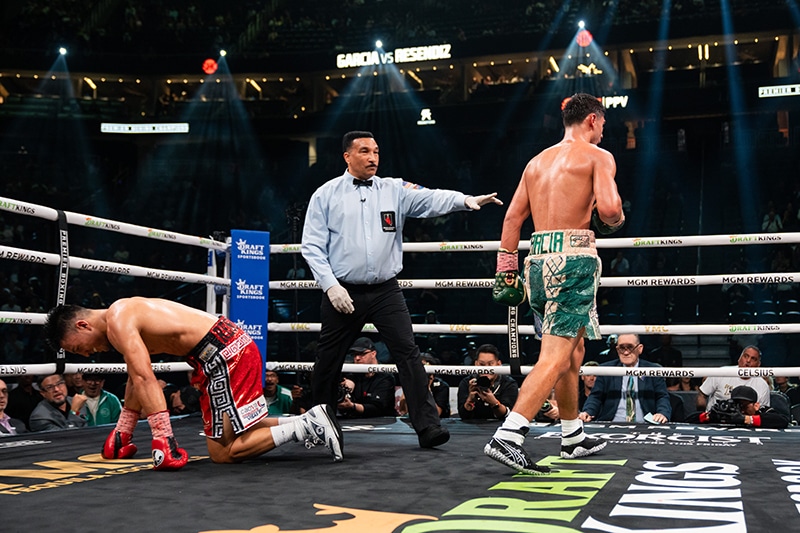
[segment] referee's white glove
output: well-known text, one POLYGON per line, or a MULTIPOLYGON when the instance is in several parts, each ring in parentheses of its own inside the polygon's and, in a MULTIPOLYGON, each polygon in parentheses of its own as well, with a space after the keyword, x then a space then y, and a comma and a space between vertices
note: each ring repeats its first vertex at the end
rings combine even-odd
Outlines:
POLYGON ((330 287, 326 292, 329 299, 334 308, 339 312, 345 314, 351 314, 354 310, 353 301, 348 292, 345 288, 338 284, 330 287))
POLYGON ((497 193, 491 193, 491 194, 476 196, 468 196, 464 202, 466 207, 472 210, 478 210, 484 205, 491 203, 498 205, 503 205, 502 201, 496 198, 497 193))

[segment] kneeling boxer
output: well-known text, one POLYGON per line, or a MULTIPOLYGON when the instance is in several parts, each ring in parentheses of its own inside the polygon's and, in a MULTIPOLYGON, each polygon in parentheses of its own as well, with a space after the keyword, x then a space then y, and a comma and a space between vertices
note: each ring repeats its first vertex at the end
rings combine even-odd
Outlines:
POLYGON ((117 300, 107 309, 88 309, 71 305, 61 305, 50 310, 45 327, 47 342, 54 348, 85 356, 114 349, 123 355, 128 371, 123 411, 116 426, 106 440, 102 453, 105 459, 125 459, 133 456, 138 449, 132 442, 132 434, 141 413, 146 416, 151 429, 154 470, 168 470, 182 468, 188 460, 187 452, 179 447, 173 433, 165 399, 151 366, 150 353, 161 353, 185 357, 194 370, 191 381, 201 389, 201 409, 208 450, 212 461, 219 463, 237 462, 260 455, 287 442, 304 440, 308 447, 322 443, 329 449, 335 461, 342 460, 342 431, 331 408, 323 405, 316 406, 302 416, 281 419, 267 418, 268 410, 260 381, 262 361, 257 347, 247 333, 226 318, 216 316, 167 300, 135 297, 117 300))

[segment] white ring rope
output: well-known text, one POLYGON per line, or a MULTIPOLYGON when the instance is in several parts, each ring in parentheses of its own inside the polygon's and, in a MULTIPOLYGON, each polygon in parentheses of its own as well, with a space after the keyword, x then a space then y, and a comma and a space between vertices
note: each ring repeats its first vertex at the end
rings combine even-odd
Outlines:
MULTIPOLYGON (((107 230, 125 234, 170 242, 202 247, 208 249, 214 249, 226 252, 230 247, 226 243, 203 237, 192 236, 184 234, 149 228, 142 226, 90 216, 83 214, 65 211, 66 220, 70 224, 80 226, 107 230)), ((0 197, 0 210, 42 218, 53 221, 57 220, 58 214, 57 210, 47 207, 2 197, 0 197)))
MULTIPOLYGON (((800 282, 800 272, 782 272, 778 273, 763 273, 685 276, 648 276, 626 277, 604 277, 600 279, 600 286, 605 287, 679 287, 709 285, 740 284, 762 284, 795 283, 800 282)), ((444 280, 424 279, 398 280, 399 287, 410 289, 437 289, 492 288, 494 283, 494 278, 477 278, 475 279, 452 279, 444 280)), ((320 289, 319 285, 316 281, 306 280, 281 280, 268 282, 270 290, 313 289, 320 289)))
MULTIPOLYGON (((770 376, 782 376, 793 377, 800 376, 800 367, 775 367, 741 368, 736 366, 722 367, 644 367, 630 368, 619 366, 583 366, 580 370, 581 375, 608 376, 629 376, 627 375, 654 377, 739 377, 746 378, 770 376)), ((465 375, 486 374, 511 375, 511 367, 507 365, 484 367, 449 365, 425 365, 425 373, 440 375, 465 375)), ((341 370, 345 373, 369 373, 374 372, 397 373, 396 365, 392 364, 382 364, 370 365, 346 363, 341 370)), ((266 366, 267 370, 280 371, 296 371, 309 372, 314 370, 314 363, 306 362, 268 362, 266 366)), ((534 366, 521 366, 522 374, 528 374, 534 366)))
POLYGON ((0 311, 0 324, 38 325, 44 325, 46 321, 47 315, 44 313, 34 313, 16 312, 0 311))
MULTIPOLYGON (((106 261, 69 256, 69 268, 87 271, 151 278, 160 280, 184 282, 212 285, 230 286, 231 281, 227 278, 177 271, 157 269, 106 261)), ((54 253, 38 252, 0 245, 0 259, 8 259, 31 262, 39 264, 58 265, 61 257, 54 253)))
MULTIPOLYGON (((800 376, 800 367, 771 367, 743 368, 734 366, 718 367, 642 367, 630 368, 618 366, 583 366, 580 371, 581 375, 609 376, 682 377, 732 377, 749 378, 779 376, 794 377, 800 376)), ((425 371, 429 374, 459 376, 482 374, 511 375, 511 369, 509 365, 486 367, 451 365, 425 365, 425 371)), ((127 364, 89 363, 65 363, 65 373, 80 373, 122 374, 127 372, 127 364)), ((0 365, 0 376, 39 375, 47 375, 56 372, 56 366, 53 362, 47 364, 25 365, 18 364, 0 365)), ((397 373, 396 364, 382 364, 370 365, 345 363, 342 368, 343 373, 369 373, 374 372, 397 373)), ((273 362, 266 362, 266 370, 281 372, 311 372, 314 368, 314 362, 273 362)), ((179 362, 151 363, 154 373, 191 371, 192 367, 187 363, 179 362)), ((521 372, 526 375, 532 370, 533 366, 521 366, 521 372)))
MULTIPOLYGON (((662 325, 600 325, 600 331, 602 335, 633 333, 640 335, 668 334, 677 335, 741 335, 791 333, 800 333, 800 324, 794 323, 783 324, 700 324, 678 325, 674 324, 662 325)), ((412 324, 413 332, 418 333, 470 334, 507 334, 508 327, 506 324, 498 325, 451 324, 412 324)), ((269 322, 267 331, 274 332, 282 332, 305 333, 321 331, 321 323, 281 323, 269 322)), ((519 325, 520 334, 529 335, 535 335, 534 326, 530 325, 519 325)), ((373 324, 369 323, 363 327, 362 332, 367 333, 377 333, 378 331, 373 324)))
MULTIPOLYGON (((787 244, 800 243, 800 231, 790 233, 771 233, 686 236, 638 238, 605 238, 596 240, 596 248, 663 248, 726 245, 779 244, 787 244)), ((466 252, 497 251, 500 246, 500 241, 464 241, 460 242, 404 242, 402 248, 404 252, 466 252)), ((301 244, 284 244, 282 245, 270 245, 270 253, 279 254, 299 253, 301 244)), ((518 250, 530 250, 530 241, 522 240, 518 246, 518 250)))
MULTIPOLYGON (((64 373, 78 373, 123 374, 127 372, 127 364, 93 363, 66 363, 64 373)), ((56 363, 47 363, 45 364, 26 365, 22 364, 0 364, 0 376, 39 375, 48 375, 56 372, 56 363)), ((161 373, 187 371, 191 371, 192 367, 188 363, 182 362, 173 362, 169 363, 151 363, 154 373, 161 373)))

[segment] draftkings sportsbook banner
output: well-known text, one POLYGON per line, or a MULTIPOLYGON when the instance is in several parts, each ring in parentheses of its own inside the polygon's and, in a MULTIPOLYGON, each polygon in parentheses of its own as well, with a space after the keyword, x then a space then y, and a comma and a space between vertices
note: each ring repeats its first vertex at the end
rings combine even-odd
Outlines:
POLYGON ((230 319, 247 332, 257 345, 262 356, 262 360, 266 362, 269 277, 269 233, 243 230, 231 230, 231 292, 230 319))

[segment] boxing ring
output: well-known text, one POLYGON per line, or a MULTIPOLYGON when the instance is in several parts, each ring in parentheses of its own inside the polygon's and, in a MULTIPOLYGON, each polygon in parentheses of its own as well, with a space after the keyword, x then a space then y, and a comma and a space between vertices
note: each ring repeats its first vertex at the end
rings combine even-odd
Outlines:
MULTIPOLYGON (((778 430, 671 423, 661 425, 589 423, 586 430, 611 442, 600 455, 575 461, 558 458, 560 426, 532 422, 525 449, 555 470, 542 478, 518 475, 483 457, 482 448, 497 427, 497 421, 467 423, 456 419, 442 419, 453 437, 442 449, 420 450, 413 430, 404 418, 344 420, 345 462, 332 464, 324 450, 306 450, 300 445, 285 446, 240 465, 216 465, 209 461, 199 418, 189 416, 172 418, 176 437, 192 458, 180 472, 153 473, 146 452, 126 461, 104 461, 98 450, 109 428, 99 427, 47 433, 29 433, 0 439, 0 497, 3 531, 25 531, 57 525, 63 531, 253 531, 261 533, 329 530, 416 533, 431 531, 758 531, 800 519, 800 458, 795 450, 800 427, 778 430), (77 505, 91 510, 90 518, 71 511, 60 517, 56 511, 77 505)), ((228 310, 215 287, 231 287, 228 267, 220 278, 214 252, 229 252, 230 244, 0 198, 0 209, 56 222, 62 248, 55 254, 0 245, 0 258, 55 266, 58 278, 56 302, 63 303, 69 268, 207 285, 206 311, 228 310), (162 270, 69 256, 67 244, 70 224, 207 248, 210 261, 204 274, 162 270)), ((800 233, 597 239, 597 248, 665 248, 703 246, 798 244, 800 233)), ((623 333, 689 335, 775 335, 800 333, 800 323, 776 322, 752 324, 697 324, 601 325, 602 335, 623 333)), ((600 286, 620 288, 717 285, 735 282, 752 284, 799 281, 800 273, 770 273, 674 276, 602 277, 600 286)), ((724 368, 720 367, 639 368, 646 376, 800 376, 800 367, 724 368)), ((56 362, 38 365, 0 365, 0 376, 95 371, 124 374, 125 364, 69 363, 61 352, 56 362)), ((488 302, 493 278, 439 280, 399 280, 403 289, 468 290, 488 302)), ((450 324, 413 324, 415 334, 506 335, 508 324, 450 324)), ((500 242, 450 242, 446 243, 403 243, 405 252, 495 252, 500 242)), ((267 323, 270 336, 318 332, 319 323, 267 323)), ((0 324, 43 325, 45 314, 0 312, 0 324)), ((319 290, 314 281, 282 280, 268 282, 270 291, 319 290)), ((425 371, 448 377, 474 374, 472 366, 430 365, 425 371)), ((312 371, 313 363, 269 360, 267 368, 290 372, 312 371)), ((344 372, 396 372, 393 365, 346 365, 344 372)), ((624 367, 582 367, 586 375, 627 375, 624 367)), ((178 372, 190 369, 186 363, 154 363, 155 372, 178 372)), ((299 244, 270 245, 270 254, 299 253, 299 244)), ((510 366, 481 368, 483 372, 511 374, 510 366)), ((521 335, 535 336, 533 325, 519 325, 521 335)), ((137 429, 141 451, 147 426, 137 429)), ((527 374, 532 367, 523 365, 520 373, 527 374)), ((370 323, 363 332, 377 332, 370 323)))

